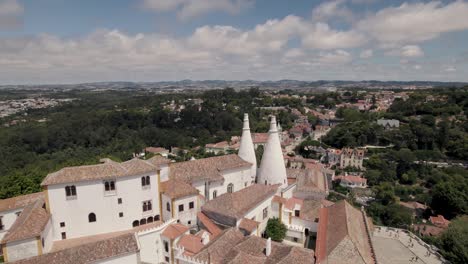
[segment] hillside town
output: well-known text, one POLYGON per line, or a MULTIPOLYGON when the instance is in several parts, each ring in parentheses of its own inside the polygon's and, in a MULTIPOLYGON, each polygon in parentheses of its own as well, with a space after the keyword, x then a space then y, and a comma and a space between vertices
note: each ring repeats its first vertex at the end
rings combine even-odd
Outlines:
MULTIPOLYGON (((244 114, 242 134, 227 141, 204 145, 205 151, 216 156, 185 161, 176 161, 170 158, 182 153, 180 149, 175 152, 161 147, 147 147, 133 159, 121 162, 103 158, 100 164, 66 167, 49 173, 41 184, 43 191, 36 193, 0 200, 1 242, 4 261, 10 263, 185 263, 189 264, 222 263, 446 263, 434 246, 429 245, 409 230, 375 225, 362 206, 358 208, 345 199, 332 201, 328 199, 334 191, 335 181, 344 188, 366 190, 368 181, 361 174, 367 169, 362 165, 366 155, 366 148, 345 148, 339 149, 308 146, 323 154, 319 160, 303 157, 294 151, 310 138, 320 139, 327 134, 324 124, 313 128, 308 122, 308 118, 297 113, 298 117, 290 130, 283 130, 274 115, 269 116, 269 130, 262 133, 251 133, 249 115, 244 114), (285 226, 284 238, 276 240, 271 226, 285 226), (261 159, 257 164, 257 149, 263 149, 261 159)), ((440 215, 429 220, 438 228, 446 228, 449 222, 440 215)), ((331 119, 320 119, 320 123, 329 123, 332 128, 331 119)), ((389 122, 378 124, 386 127, 389 122)))

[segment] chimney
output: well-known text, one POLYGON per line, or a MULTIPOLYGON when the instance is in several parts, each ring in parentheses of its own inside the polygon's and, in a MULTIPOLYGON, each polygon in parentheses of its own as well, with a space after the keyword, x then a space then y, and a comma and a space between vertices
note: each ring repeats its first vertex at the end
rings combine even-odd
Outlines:
POLYGON ((244 114, 244 115, 242 135, 240 141, 240 145, 238 153, 238 156, 244 160, 251 163, 252 164, 251 169, 251 176, 254 181, 257 173, 257 166, 255 152, 252 137, 250 131, 249 122, 249 118, 247 113, 244 114))
POLYGON ((210 240, 208 232, 204 232, 202 236, 202 243, 203 245, 207 245, 210 241, 210 240))
POLYGON ((268 238, 266 242, 266 244, 265 253, 267 257, 270 256, 271 252, 271 238, 268 238))

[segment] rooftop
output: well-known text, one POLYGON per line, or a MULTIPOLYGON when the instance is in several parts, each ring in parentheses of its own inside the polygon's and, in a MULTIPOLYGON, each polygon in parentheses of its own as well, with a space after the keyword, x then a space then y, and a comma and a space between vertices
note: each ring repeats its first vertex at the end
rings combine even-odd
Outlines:
POLYGON ((32 203, 33 203, 38 200, 44 198, 44 193, 42 192, 36 192, 38 193, 29 194, 13 197, 14 198, 4 199, 0 200, 0 212, 2 212, 16 209, 23 208, 32 203))
POLYGON ((34 202, 35 203, 30 204, 23 210, 9 230, 5 235, 1 243, 6 243, 28 239, 33 238, 40 236, 50 218, 50 214, 43 208, 45 203, 43 198, 41 198, 34 202))
POLYGON ((170 179, 170 180, 163 182, 161 182, 161 189, 162 193, 168 196, 172 199, 177 199, 185 197, 194 195, 198 195, 199 191, 191 185, 179 180, 170 179))
POLYGON ((83 181, 98 180, 122 177, 158 171, 160 165, 171 161, 162 157, 154 157, 148 160, 143 160, 136 158, 120 163, 108 159, 104 159, 104 163, 92 165, 77 166, 71 167, 66 167, 56 172, 48 174, 41 184, 43 186, 65 183, 70 183, 83 181))
POLYGON ((230 155, 226 155, 207 158, 189 161, 184 162, 172 163, 170 167, 170 177, 174 179, 184 181, 190 183, 201 180, 210 180, 215 181, 224 179, 221 174, 221 171, 226 170, 246 167, 250 167, 252 164, 242 159, 236 154, 232 154, 230 155))
MULTIPOLYGON (((239 220, 243 218, 246 213, 268 198, 273 197, 280 185, 268 185, 254 184, 235 193, 226 193, 213 200, 208 201, 202 208, 203 213, 212 219, 216 219, 217 222, 220 222, 219 216, 224 216, 232 219, 233 220, 239 220)), ((233 223, 231 221, 223 221, 226 225, 230 225, 233 223), (229 224, 227 222, 231 222, 231 223, 229 224)))
POLYGON ((167 227, 162 233, 161 235, 168 238, 172 240, 182 235, 190 229, 186 226, 178 223, 175 223, 168 226, 167 227))

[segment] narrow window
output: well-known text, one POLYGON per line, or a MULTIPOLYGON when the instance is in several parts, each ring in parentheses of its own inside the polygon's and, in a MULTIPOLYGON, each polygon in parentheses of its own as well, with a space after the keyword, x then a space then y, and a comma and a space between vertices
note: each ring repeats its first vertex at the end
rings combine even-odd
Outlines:
POLYGON ((118 204, 122 204, 122 198, 118 198, 118 204))
POLYGON ((146 176, 145 178, 145 182, 148 187, 150 184, 150 176, 146 176))
POLYGON ((188 221, 187 224, 190 225, 191 225, 191 221, 188 221))
POLYGON ((147 205, 147 203, 145 202, 143 202, 143 212, 146 212, 148 210, 147 205))
POLYGON ((62 232, 61 235, 62 239, 66 239, 66 232, 62 232))
POLYGON ((193 209, 194 207, 194 202, 190 202, 189 205, 189 209, 193 209))
POLYGON ((115 181, 110 181, 110 190, 113 190, 111 191, 115 190, 115 181))
POLYGON ((145 177, 142 177, 141 180, 142 187, 146 186, 146 182, 145 177))
POLYGON ((94 213, 90 213, 88 216, 88 220, 91 224, 91 222, 96 222, 96 215, 94 213))
POLYGON ((184 210, 184 205, 183 204, 179 205, 178 209, 179 207, 179 212, 185 211, 184 210))
POLYGON ((299 217, 300 213, 300 211, 299 210, 295 210, 295 216, 298 217, 299 217))
POLYGON ((76 196, 77 195, 76 190, 76 188, 73 184, 71 187, 71 194, 72 196, 76 196))
POLYGON ((109 182, 106 181, 105 184, 105 191, 109 191, 110 189, 109 182))
POLYGON ((171 211, 170 204, 171 203, 167 202, 166 207, 167 211, 171 212, 169 211, 171 211))
POLYGON ((268 207, 267 207, 263 209, 263 219, 266 219, 268 216, 268 207))
POLYGON ((227 192, 230 193, 234 192, 233 191, 233 184, 231 183, 229 184, 228 184, 227 188, 227 192))
POLYGON ((4 230, 4 226, 2 220, 3 216, 0 216, 0 230, 4 230))
POLYGON ((144 201, 143 204, 143 212, 150 211, 152 210, 152 202, 150 201, 144 201))
POLYGON ((215 191, 217 190, 213 191, 213 199, 217 197, 217 191, 215 191))
POLYGON ((164 241, 164 246, 165 252, 169 252, 169 245, 167 241, 164 241))
POLYGON ((152 209, 152 202, 150 201, 146 202, 148 203, 148 211, 151 211, 152 209))

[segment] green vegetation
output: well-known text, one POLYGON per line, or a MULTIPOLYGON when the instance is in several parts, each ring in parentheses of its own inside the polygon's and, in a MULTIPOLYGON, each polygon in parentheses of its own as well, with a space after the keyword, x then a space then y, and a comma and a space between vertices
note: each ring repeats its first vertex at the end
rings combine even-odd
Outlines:
POLYGON ((265 232, 266 232, 266 236, 270 238, 274 241, 281 242, 285 238, 287 230, 286 226, 277 218, 272 218, 268 220, 265 232))

